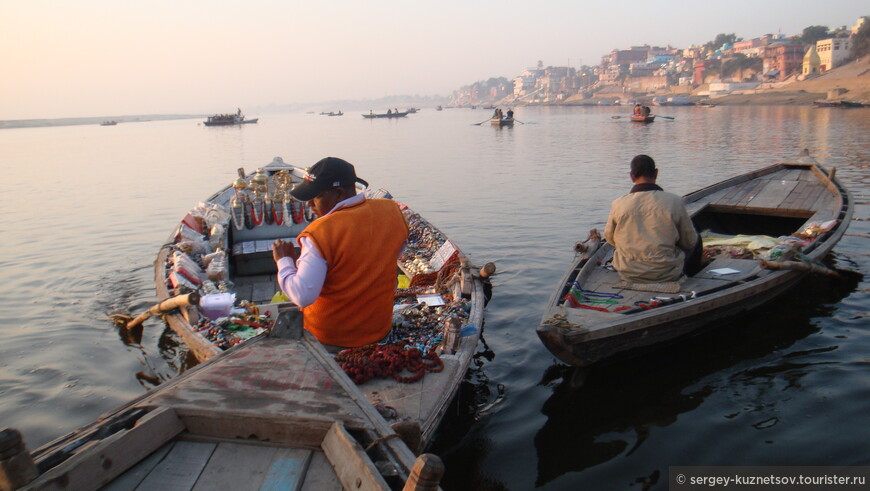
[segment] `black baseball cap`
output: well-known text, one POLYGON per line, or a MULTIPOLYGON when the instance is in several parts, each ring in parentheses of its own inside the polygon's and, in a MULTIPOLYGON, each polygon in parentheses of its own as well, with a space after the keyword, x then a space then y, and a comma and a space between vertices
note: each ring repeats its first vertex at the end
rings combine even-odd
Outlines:
POLYGON ((325 191, 333 188, 351 186, 358 182, 368 187, 367 182, 357 177, 353 165, 342 159, 334 157, 326 157, 307 169, 302 181, 294 186, 290 192, 293 197, 301 201, 308 201, 316 197, 325 191))

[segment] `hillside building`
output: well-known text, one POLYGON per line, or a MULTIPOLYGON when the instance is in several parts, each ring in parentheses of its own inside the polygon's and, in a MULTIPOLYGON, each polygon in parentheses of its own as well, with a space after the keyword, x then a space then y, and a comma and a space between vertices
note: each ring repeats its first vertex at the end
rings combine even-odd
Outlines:
POLYGON ((805 54, 803 45, 784 42, 777 42, 766 46, 763 58, 763 72, 766 78, 782 81, 793 75, 799 74, 802 69, 803 59, 805 54))
POLYGON ((832 38, 823 40, 817 42, 815 48, 820 59, 820 63, 819 72, 823 73, 842 64, 844 60, 848 58, 851 52, 852 42, 851 38, 832 38))

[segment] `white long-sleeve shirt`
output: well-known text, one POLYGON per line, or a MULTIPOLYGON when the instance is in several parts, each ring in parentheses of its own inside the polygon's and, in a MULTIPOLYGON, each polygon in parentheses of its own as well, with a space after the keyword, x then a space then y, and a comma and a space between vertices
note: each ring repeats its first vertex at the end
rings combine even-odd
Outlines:
MULTIPOLYGON (((283 257, 277 263, 278 269, 277 280, 281 289, 290 300, 300 307, 305 307, 312 304, 319 296, 323 286, 328 268, 326 261, 318 250, 315 244, 307 237, 302 237, 298 240, 301 251, 300 255, 295 263, 291 257, 283 257)), ((339 202, 326 216, 343 207, 360 202, 364 199, 365 194, 361 193, 339 202)))

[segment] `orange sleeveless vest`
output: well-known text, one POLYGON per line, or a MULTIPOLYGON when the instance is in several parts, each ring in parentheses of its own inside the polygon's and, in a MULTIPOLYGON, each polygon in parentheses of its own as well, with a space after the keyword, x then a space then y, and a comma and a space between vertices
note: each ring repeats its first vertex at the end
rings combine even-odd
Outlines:
POLYGON ((302 309, 304 316, 304 328, 313 334, 321 343, 345 347, 355 347, 377 342, 387 335, 391 327, 397 269, 397 258, 409 233, 407 224, 398 205, 394 201, 386 199, 365 199, 359 203, 342 208, 312 222, 298 235, 310 238, 326 261, 328 270, 320 295, 314 303, 302 309))

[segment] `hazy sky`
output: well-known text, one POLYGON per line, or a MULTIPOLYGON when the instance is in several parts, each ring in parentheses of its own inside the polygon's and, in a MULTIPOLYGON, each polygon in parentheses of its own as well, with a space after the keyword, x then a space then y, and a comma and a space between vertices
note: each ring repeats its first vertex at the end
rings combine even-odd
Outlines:
POLYGON ((734 33, 746 40, 767 33, 799 34, 809 25, 853 26, 859 16, 870 15, 869 0, 736 0, 720 2, 673 0, 558 1, 422 0, 307 0, 303 1, 259 0, 233 1, 211 0, 0 0, 0 120, 161 113, 216 113, 272 104, 374 98, 397 94, 448 95, 461 86, 492 77, 514 77, 541 60, 546 65, 598 64, 609 50, 642 44, 681 47, 708 42, 720 33, 734 33))

